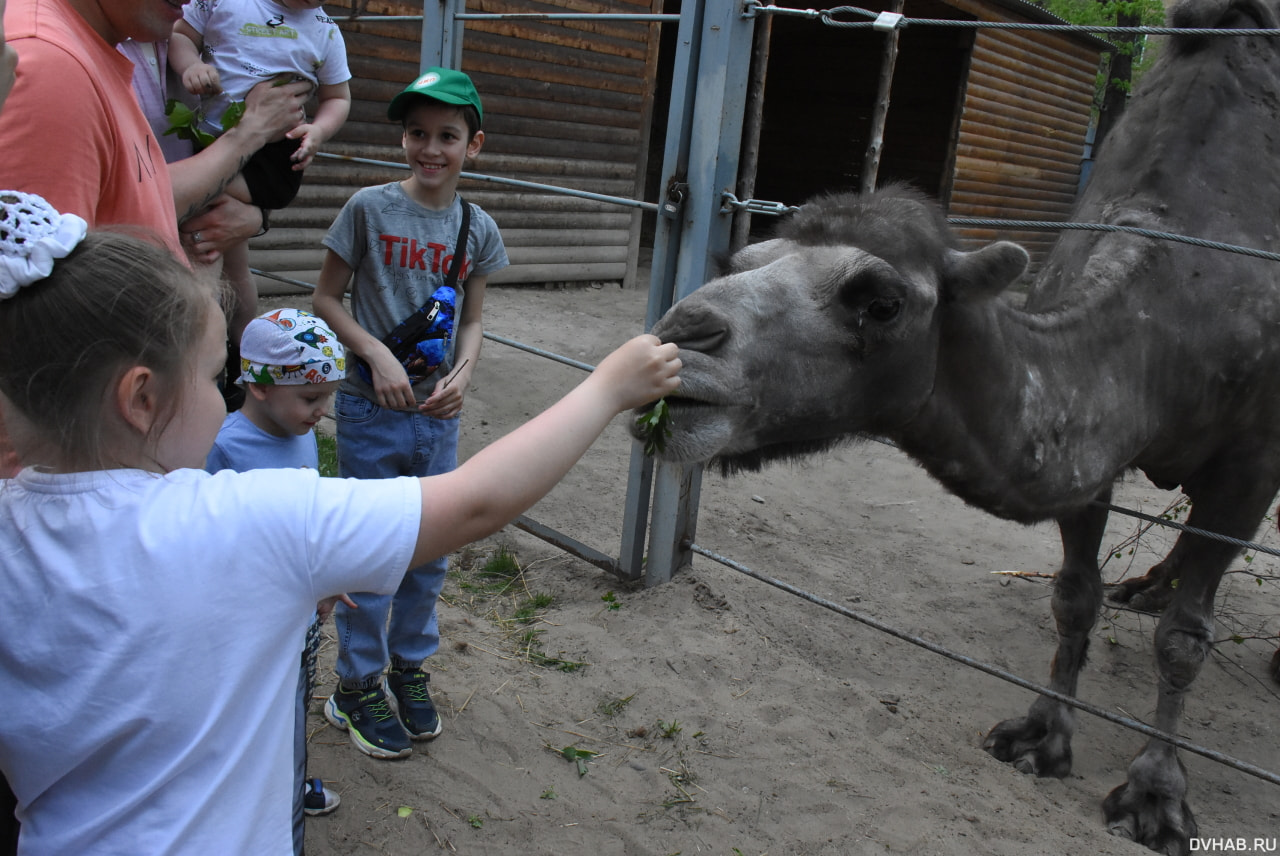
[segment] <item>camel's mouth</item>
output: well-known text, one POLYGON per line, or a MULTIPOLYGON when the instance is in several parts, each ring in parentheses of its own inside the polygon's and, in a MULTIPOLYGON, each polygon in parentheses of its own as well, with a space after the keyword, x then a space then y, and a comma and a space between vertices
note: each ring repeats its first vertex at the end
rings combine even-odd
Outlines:
POLYGON ((649 413, 658 405, 659 401, 665 401, 670 409, 687 409, 717 407, 725 407, 723 403, 706 398, 700 397, 682 387, 660 399, 635 409, 636 415, 644 415, 649 413))

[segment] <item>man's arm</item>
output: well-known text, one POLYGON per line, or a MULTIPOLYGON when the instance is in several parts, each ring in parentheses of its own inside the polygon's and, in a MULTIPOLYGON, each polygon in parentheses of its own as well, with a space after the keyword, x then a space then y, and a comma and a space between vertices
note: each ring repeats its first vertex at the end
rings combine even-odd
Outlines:
POLYGON ((311 90, 310 82, 300 81, 277 86, 273 81, 264 81, 253 88, 246 97, 246 110, 239 124, 222 135, 209 147, 192 157, 170 164, 169 169, 179 223, 183 222, 204 210, 219 197, 255 152, 268 142, 280 138, 304 119, 303 106, 311 90))

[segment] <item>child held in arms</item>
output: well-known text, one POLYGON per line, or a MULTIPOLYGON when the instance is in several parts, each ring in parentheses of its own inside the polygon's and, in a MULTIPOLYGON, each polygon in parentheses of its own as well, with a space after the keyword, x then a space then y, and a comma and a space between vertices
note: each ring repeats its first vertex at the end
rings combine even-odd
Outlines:
MULTIPOLYGON (((234 124, 246 94, 257 84, 272 78, 284 82, 307 80, 317 87, 318 105, 315 115, 256 152, 226 189, 233 198, 262 208, 264 229, 268 227, 268 211, 286 207, 297 195, 304 170, 311 164, 320 146, 340 130, 350 111, 349 70, 343 37, 335 22, 324 13, 319 0, 194 0, 187 4, 169 42, 169 64, 191 94, 201 96, 200 111, 192 117, 183 105, 171 103, 170 121, 197 142, 210 141, 234 124)), ((249 269, 247 242, 226 252, 223 273, 234 288, 236 301, 229 325, 232 343, 237 342, 246 323, 257 314, 256 290, 249 269)))

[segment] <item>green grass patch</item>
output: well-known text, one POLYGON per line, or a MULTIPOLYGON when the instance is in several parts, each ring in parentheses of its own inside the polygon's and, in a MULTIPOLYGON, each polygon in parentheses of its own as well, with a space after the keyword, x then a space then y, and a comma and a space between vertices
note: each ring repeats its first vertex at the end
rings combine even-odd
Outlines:
POLYGON ((464 608, 493 622, 502 633, 506 644, 515 649, 521 658, 532 664, 567 672, 572 672, 585 667, 587 663, 552 655, 543 649, 541 637, 542 629, 536 626, 556 599, 550 592, 530 592, 525 571, 516 554, 508 548, 500 545, 490 550, 471 546, 461 552, 449 572, 449 580, 456 589, 447 588, 442 597, 453 606, 464 608))
POLYGON ((596 706, 596 712, 602 716, 609 718, 619 715, 635 697, 635 693, 625 697, 608 699, 603 700, 596 706))
POLYGON ((316 431, 319 455, 319 472, 322 477, 338 477, 338 461, 336 437, 316 431))

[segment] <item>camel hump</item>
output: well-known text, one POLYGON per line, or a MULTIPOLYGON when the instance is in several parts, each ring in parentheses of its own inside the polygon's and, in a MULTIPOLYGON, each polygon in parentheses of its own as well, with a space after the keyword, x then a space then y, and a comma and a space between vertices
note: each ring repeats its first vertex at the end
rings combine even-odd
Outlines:
POLYGON ((1269 29, 1280 28, 1280 19, 1273 8, 1262 0, 1183 0, 1170 11, 1169 20, 1173 27, 1191 29, 1249 29, 1260 28, 1269 29))

